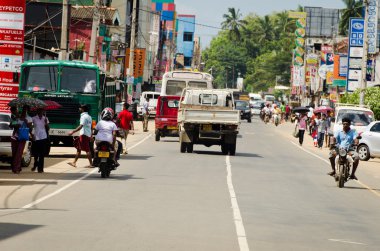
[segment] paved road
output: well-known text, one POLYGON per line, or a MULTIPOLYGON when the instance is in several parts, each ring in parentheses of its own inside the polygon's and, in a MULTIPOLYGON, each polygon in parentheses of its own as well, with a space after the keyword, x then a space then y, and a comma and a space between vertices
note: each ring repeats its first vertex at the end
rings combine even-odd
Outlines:
MULTIPOLYGON (((111 174, 111 179, 102 180, 96 170, 67 167, 65 159, 53 159, 45 174, 25 172, 18 176, 0 173, 0 250, 227 250, 379 250, 380 194, 376 187, 377 176, 373 175, 373 170, 360 170, 358 174, 361 183, 350 181, 345 189, 338 189, 332 179, 325 174, 329 169, 324 157, 325 151, 318 152, 311 147, 305 146, 302 150, 289 135, 290 125, 276 127, 254 120, 250 125, 243 121, 236 156, 228 157, 221 155, 219 147, 194 146, 194 154, 180 154, 177 138, 166 138, 159 142, 154 142, 154 137, 141 133, 131 138, 129 154, 120 161, 121 167, 111 174), (368 184, 370 190, 363 187, 368 184)), ((87 163, 82 159, 83 166, 87 163)))

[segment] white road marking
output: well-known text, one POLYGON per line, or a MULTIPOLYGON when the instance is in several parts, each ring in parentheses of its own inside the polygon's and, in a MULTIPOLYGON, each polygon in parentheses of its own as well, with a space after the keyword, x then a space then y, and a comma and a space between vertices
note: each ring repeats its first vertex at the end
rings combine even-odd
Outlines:
POLYGON ((230 156, 226 156, 227 179, 227 183, 231 201, 231 203, 233 211, 233 216, 236 230, 237 234, 240 251, 249 251, 249 248, 247 240, 244 226, 236 196, 233 185, 232 180, 232 174, 231 169, 230 156))
POLYGON ((367 245, 367 244, 356 242, 351 241, 347 240, 339 239, 328 239, 329 241, 338 242, 346 243, 350 244, 363 245, 367 245))
MULTIPOLYGON (((23 210, 28 209, 35 206, 40 203, 66 190, 74 185, 80 181, 87 178, 89 176, 98 171, 96 168, 95 169, 81 177, 76 180, 73 181, 59 189, 54 192, 49 194, 34 201, 26 205, 21 208, 17 209, 11 209, 14 210, 23 210)), ((151 134, 149 134, 149 135, 134 145, 127 149, 132 149, 136 147, 151 137, 151 134)), ((8 209, 2 209, 1 211, 6 210, 8 209)))
MULTIPOLYGON (((330 161, 327 160, 307 150, 303 148, 297 144, 291 141, 290 141, 291 143, 305 152, 308 153, 313 156, 323 161, 329 165, 330 167, 330 161)), ((380 197, 380 193, 374 190, 367 185, 361 182, 362 181, 355 180, 356 182, 364 188, 371 192, 377 196, 380 197)))

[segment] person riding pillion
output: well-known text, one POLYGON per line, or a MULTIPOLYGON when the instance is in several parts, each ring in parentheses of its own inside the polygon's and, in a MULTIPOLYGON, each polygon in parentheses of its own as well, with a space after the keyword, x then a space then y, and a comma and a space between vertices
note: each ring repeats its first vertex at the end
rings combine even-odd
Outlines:
POLYGON ((111 144, 111 145, 115 152, 114 156, 114 161, 116 166, 120 166, 119 165, 116 159, 117 145, 115 144, 116 142, 116 134, 118 129, 116 125, 113 121, 114 113, 112 109, 110 108, 105 108, 101 113, 101 119, 97 124, 94 131, 95 137, 95 142, 97 146, 100 142, 101 142, 105 141, 111 144))
POLYGON ((331 177, 336 175, 335 167, 336 163, 337 154, 339 147, 343 147, 348 150, 348 155, 352 156, 353 162, 353 167, 352 172, 349 179, 353 179, 357 180, 357 177, 355 175, 359 162, 359 156, 357 152, 351 147, 359 144, 358 137, 357 139, 358 135, 356 131, 350 128, 351 122, 350 118, 345 117, 342 119, 343 129, 337 132, 334 136, 331 143, 331 149, 329 157, 332 169, 332 172, 328 173, 331 177))

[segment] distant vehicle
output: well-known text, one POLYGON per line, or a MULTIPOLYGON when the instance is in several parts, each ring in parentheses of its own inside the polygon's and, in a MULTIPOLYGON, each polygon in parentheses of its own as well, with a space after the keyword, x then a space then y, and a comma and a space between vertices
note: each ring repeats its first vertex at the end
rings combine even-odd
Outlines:
POLYGON ((137 108, 138 113, 141 117, 144 102, 149 98, 149 113, 150 117, 155 117, 156 115, 156 110, 158 97, 160 96, 160 93, 156 92, 151 92, 147 91, 149 92, 142 92, 139 105, 137 108))
POLYGON ((244 100, 235 100, 235 109, 240 111, 240 112, 241 119, 246 119, 248 123, 251 123, 251 119, 252 115, 250 107, 249 102, 244 100))
POLYGON ((260 115, 262 108, 265 104, 265 101, 256 101, 252 104, 251 105, 251 111, 252 115, 260 115))
POLYGON ((351 128, 356 130, 358 134, 365 131, 367 126, 374 120, 374 113, 370 109, 356 105, 344 104, 337 103, 335 106, 335 121, 330 128, 333 128, 333 133, 334 135, 339 131, 343 129, 342 118, 347 117, 351 118, 351 128))
POLYGON ((249 96, 250 101, 249 101, 252 106, 254 102, 263 100, 261 95, 257 93, 250 93, 248 94, 249 96))
POLYGON ((265 95, 264 97, 264 101, 267 102, 268 102, 273 104, 275 100, 275 96, 271 95, 265 95))
POLYGON ((249 102, 250 100, 250 98, 248 92, 243 92, 239 90, 233 90, 233 94, 235 102, 237 100, 243 100, 249 102))
POLYGON ((207 73, 188 71, 173 71, 171 72, 166 72, 163 77, 162 82, 161 91, 160 95, 163 96, 171 95, 174 96, 180 96, 184 88, 188 88, 189 87, 194 88, 209 89, 213 89, 212 83, 213 79, 212 75, 207 73))
POLYGON ((178 96, 159 96, 157 104, 157 111, 155 119, 155 141, 159 141, 161 137, 178 137, 179 135, 177 119, 178 109, 180 97, 178 96))
POLYGON ((365 131, 361 134, 361 138, 359 142, 358 149, 357 149, 359 156, 360 160, 365 161, 369 160, 371 158, 380 157, 380 121, 375 121, 368 125, 365 131))
MULTIPOLYGON (((13 130, 9 127, 10 119, 10 114, 8 113, 0 113, 0 160, 1 162, 10 163, 12 158, 11 138, 13 130)), ((28 141, 25 145, 21 163, 22 167, 27 167, 30 165, 31 161, 31 143, 28 141)))

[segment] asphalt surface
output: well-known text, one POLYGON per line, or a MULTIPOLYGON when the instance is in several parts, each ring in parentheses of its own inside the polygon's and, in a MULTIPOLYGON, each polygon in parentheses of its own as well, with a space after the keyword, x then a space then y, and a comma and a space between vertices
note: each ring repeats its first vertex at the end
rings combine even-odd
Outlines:
POLYGON ((122 157, 121 166, 107 179, 101 179, 96 169, 82 168, 88 163, 82 158, 75 169, 67 165, 72 149, 54 149, 55 157, 48 160, 44 174, 38 174, 25 170, 19 175, 15 175, 4 169, 0 171, 0 250, 227 250, 379 250, 380 208, 379 172, 375 170, 376 160, 358 171, 359 182, 349 181, 343 189, 337 188, 333 179, 325 174, 331 169, 326 162, 327 149, 318 150, 306 141, 302 149, 291 136, 292 125, 287 124, 276 127, 254 119, 252 123, 242 122, 235 156, 227 157, 222 155, 219 147, 194 146, 194 153, 180 154, 178 138, 164 138, 159 142, 154 141, 152 126, 148 133, 137 132, 128 139, 129 154, 122 157))

